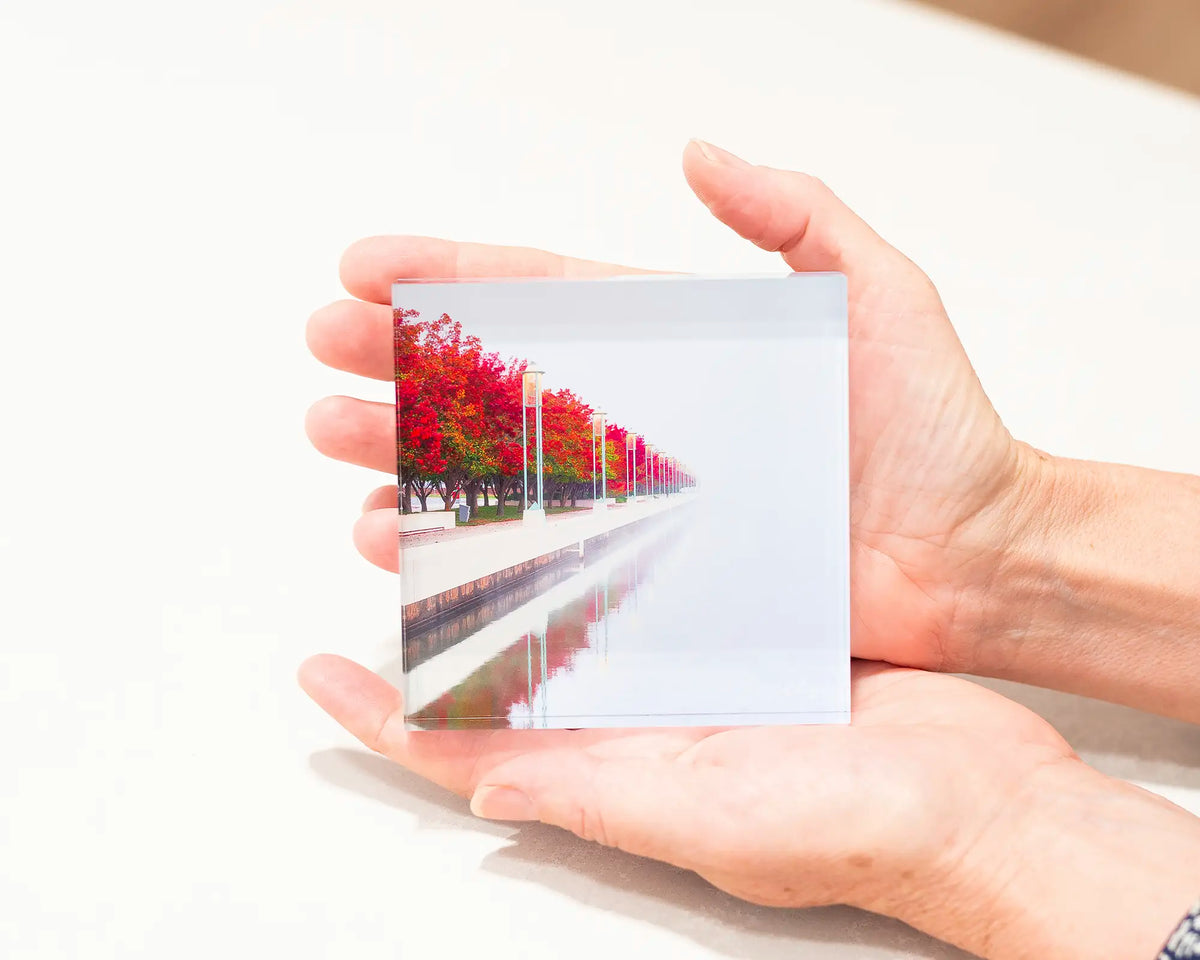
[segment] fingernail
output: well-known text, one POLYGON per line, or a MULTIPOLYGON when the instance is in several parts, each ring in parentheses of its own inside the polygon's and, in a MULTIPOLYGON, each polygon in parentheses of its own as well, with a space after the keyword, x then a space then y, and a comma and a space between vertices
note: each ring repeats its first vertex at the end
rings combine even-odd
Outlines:
POLYGON ((537 819, 535 808, 529 797, 517 789, 504 786, 480 786, 473 794, 470 804, 471 812, 476 816, 487 819, 521 821, 537 819))
POLYGON ((691 142, 695 143, 705 158, 710 162, 727 166, 750 166, 746 161, 728 151, 700 139, 693 139, 691 142))

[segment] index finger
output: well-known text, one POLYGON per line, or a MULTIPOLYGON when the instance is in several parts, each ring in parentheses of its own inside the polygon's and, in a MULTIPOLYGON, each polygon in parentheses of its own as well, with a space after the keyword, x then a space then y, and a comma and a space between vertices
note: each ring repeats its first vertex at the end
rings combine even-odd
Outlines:
POLYGON ((391 284, 398 279, 431 279, 528 277, 599 278, 623 274, 639 274, 660 272, 563 256, 534 248, 480 244, 417 236, 378 236, 358 240, 347 249, 340 264, 340 276, 345 289, 360 300, 391 305, 391 284))

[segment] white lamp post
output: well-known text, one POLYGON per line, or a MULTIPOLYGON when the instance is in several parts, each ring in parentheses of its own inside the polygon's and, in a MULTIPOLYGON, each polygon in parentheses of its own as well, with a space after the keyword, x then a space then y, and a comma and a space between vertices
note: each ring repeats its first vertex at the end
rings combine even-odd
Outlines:
POLYGON ((524 510, 527 515, 530 510, 537 510, 540 516, 544 517, 543 498, 542 417, 542 379, 543 371, 534 367, 529 367, 522 373, 522 427, 524 484, 523 490, 524 510), (536 505, 531 506, 529 494, 526 410, 531 407, 535 408, 535 431, 537 494, 536 505))
POLYGON ((636 501, 636 436, 631 433, 626 433, 626 480, 627 502, 631 503, 636 501), (632 488, 632 496, 629 495, 632 488))
POLYGON ((606 456, 607 447, 606 440, 606 413, 600 412, 599 440, 601 447, 601 494, 602 502, 607 508, 607 479, 606 456))
POLYGON ((593 487, 592 496, 592 504, 595 505, 596 497, 596 444, 597 422, 600 414, 594 413, 591 419, 591 445, 592 467, 592 483, 593 487))
POLYGON ((606 414, 602 411, 593 412, 592 421, 593 485, 593 506, 606 505, 606 455, 605 432, 606 414), (601 484, 600 489, 602 500, 598 503, 596 499, 597 490, 596 477, 596 459, 595 450, 597 441, 601 444, 601 484))
POLYGON ((655 496, 654 464, 655 454, 655 446, 649 443, 645 445, 645 455, 647 470, 647 480, 649 495, 650 499, 655 496))

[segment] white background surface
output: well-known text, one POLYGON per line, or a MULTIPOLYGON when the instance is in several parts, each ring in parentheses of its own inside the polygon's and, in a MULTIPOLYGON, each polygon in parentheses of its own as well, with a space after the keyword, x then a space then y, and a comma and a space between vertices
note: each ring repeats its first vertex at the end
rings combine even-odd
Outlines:
MULTIPOLYGON (((953 956, 953 952, 894 923, 847 910, 773 911, 744 905, 675 870, 583 844, 548 828, 489 825, 470 819, 463 804, 360 751, 294 687, 294 665, 319 649, 380 663, 395 638, 394 582, 355 555, 348 531, 364 494, 386 478, 324 461, 306 446, 301 417, 312 399, 339 391, 388 399, 386 383, 362 388, 306 358, 302 325, 313 307, 339 296, 335 267, 341 248, 364 233, 411 232, 536 245, 644 265, 725 273, 776 269, 776 263, 712 222, 677 172, 684 140, 700 135, 756 160, 815 172, 934 276, 988 391, 1016 435, 1055 452, 1200 472, 1200 391, 1196 390, 1200 111, 1197 102, 901 4, 850 2, 452 4, 330 0, 292 5, 243 2, 5 5, 0 13, 0 252, 4 338, 0 353, 4 448, 0 570, 0 953, 10 956, 339 956, 638 957, 953 956)), ((1200 743, 1196 730, 1112 707, 1030 690, 1016 694, 1044 711, 1092 761, 1200 810, 1200 743)))

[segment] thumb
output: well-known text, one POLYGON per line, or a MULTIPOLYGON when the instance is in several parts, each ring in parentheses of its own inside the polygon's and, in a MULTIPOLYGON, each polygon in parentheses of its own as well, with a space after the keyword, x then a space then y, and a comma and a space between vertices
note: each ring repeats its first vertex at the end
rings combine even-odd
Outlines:
POLYGON ((902 269, 920 271, 839 200, 823 182, 807 174, 753 165, 718 147, 699 140, 690 141, 683 154, 683 169, 689 186, 714 215, 740 235, 767 250, 781 253, 786 263, 795 271, 836 271, 845 273, 855 287, 874 278, 865 274, 902 269))
POLYGON ((703 815, 698 798, 704 795, 678 765, 640 759, 598 757, 576 749, 560 749, 520 755, 492 769, 476 787, 471 798, 471 811, 479 817, 501 820, 536 820, 565 829, 585 839, 694 870, 704 840, 695 827, 703 815))

